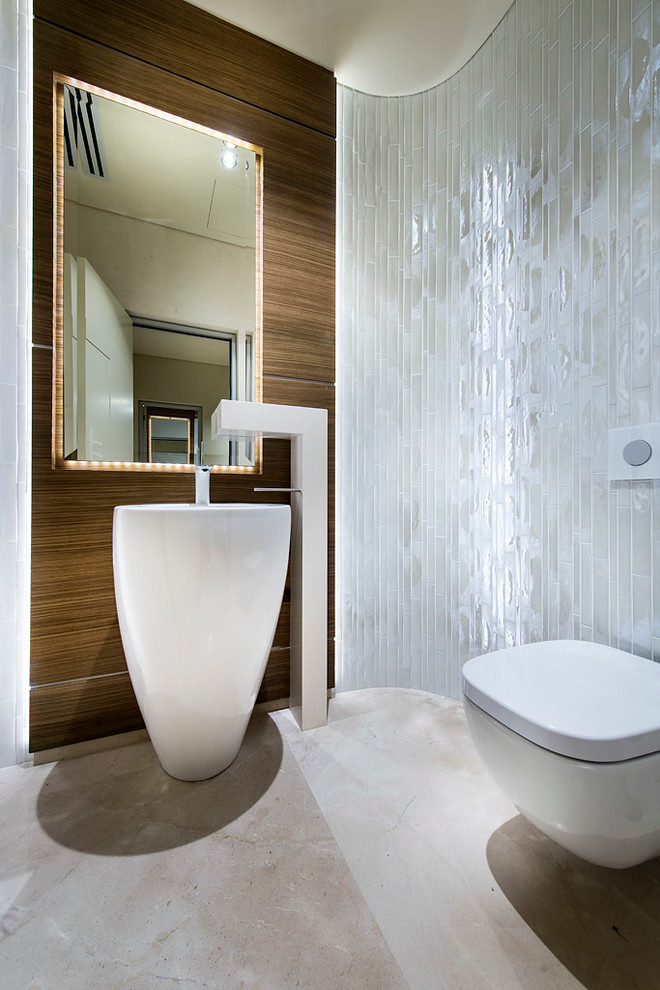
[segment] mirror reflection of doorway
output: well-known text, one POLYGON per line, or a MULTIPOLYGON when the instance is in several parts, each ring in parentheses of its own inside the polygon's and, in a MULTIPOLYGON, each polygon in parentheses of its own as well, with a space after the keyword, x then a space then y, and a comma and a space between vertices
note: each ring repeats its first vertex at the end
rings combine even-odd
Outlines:
MULTIPOLYGON (((221 398, 234 398, 233 388, 236 375, 236 335, 221 331, 148 320, 133 315, 133 386, 135 417, 134 443, 135 459, 147 463, 155 463, 148 455, 148 444, 140 441, 139 428, 142 417, 140 400, 153 407, 167 407, 177 410, 198 409, 198 434, 195 454, 200 454, 199 443, 205 441, 206 464, 231 464, 228 438, 212 438, 211 416, 221 398)), ((177 460, 169 463, 199 463, 177 460)), ((172 444, 169 449, 176 453, 172 444)))
POLYGON ((159 423, 165 433, 154 446, 139 440, 138 399, 203 407, 198 443, 204 440, 207 464, 255 468, 245 444, 211 436, 211 416, 221 398, 249 399, 260 389, 251 377, 257 370, 259 347, 250 355, 251 336, 260 332, 259 290, 261 154, 239 140, 184 120, 166 119, 157 109, 132 103, 84 84, 59 79, 58 90, 65 112, 57 118, 64 155, 57 168, 63 173, 63 193, 62 452, 64 459, 100 462, 182 463, 184 423, 159 423), (84 135, 102 135, 95 164, 85 152, 84 135), (235 146, 236 168, 223 167, 220 154, 228 140, 235 146), (173 458, 162 457, 168 447, 173 458))
POLYGON ((140 460, 149 463, 165 463, 190 464, 199 463, 200 443, 199 427, 202 413, 201 407, 189 407, 172 404, 168 405, 161 403, 140 400, 138 404, 139 408, 139 434, 140 460))

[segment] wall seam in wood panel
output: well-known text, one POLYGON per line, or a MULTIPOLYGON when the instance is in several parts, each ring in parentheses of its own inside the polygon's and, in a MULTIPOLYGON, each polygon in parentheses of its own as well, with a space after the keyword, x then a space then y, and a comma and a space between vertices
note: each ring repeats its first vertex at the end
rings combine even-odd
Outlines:
POLYGON ((100 680, 124 675, 128 672, 125 667, 124 669, 107 673, 76 678, 71 678, 43 683, 30 685, 30 691, 37 691, 44 688, 48 688, 65 684, 80 683, 95 680, 100 680))
POLYGON ((230 91, 231 96, 254 107, 267 108, 284 119, 306 124, 334 137, 336 133, 336 82, 332 71, 182 0, 97 0, 91 5, 88 0, 34 0, 34 16, 121 52, 143 59, 154 65, 203 84, 209 81, 230 91))
MULTIPOLYGON (((192 83, 212 93, 218 94, 237 103, 255 110, 268 113, 271 117, 276 118, 319 135, 332 138, 333 136, 323 129, 314 127, 309 124, 299 121, 294 118, 278 112, 261 107, 251 101, 238 98, 227 91, 213 86, 208 83, 201 82, 195 78, 169 68, 165 70, 171 75, 185 82, 192 83)), ((162 68, 155 62, 130 53, 119 47, 99 42, 94 42, 121 55, 126 55, 144 65, 158 69, 162 68)), ((61 30, 65 30, 70 34, 84 40, 91 40, 85 34, 75 31, 68 27, 64 28, 55 21, 41 17, 36 17, 34 21, 61 30)))
POLYGON ((335 381, 296 377, 271 374, 263 375, 263 379, 271 379, 280 381, 301 382, 308 384, 315 384, 332 388, 336 387, 335 381))

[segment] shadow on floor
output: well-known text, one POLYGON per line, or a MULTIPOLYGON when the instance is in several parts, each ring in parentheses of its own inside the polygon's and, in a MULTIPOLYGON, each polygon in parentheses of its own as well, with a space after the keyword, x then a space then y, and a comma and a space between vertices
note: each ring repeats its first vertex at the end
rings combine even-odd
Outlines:
POLYGON ((61 762, 55 765, 42 786, 37 803, 38 819, 45 832, 62 846, 93 855, 122 856, 143 855, 186 845, 227 826, 254 806, 273 782, 282 764, 282 741, 277 727, 270 718, 264 716, 251 719, 242 748, 231 766, 216 777, 200 782, 182 782, 167 775, 160 765, 151 744, 146 743, 61 762))
POLYGON ((627 870, 613 870, 589 864, 559 846, 518 815, 501 826, 490 838, 487 849, 487 859, 494 878, 513 907, 559 961, 589 990, 657 990, 660 985, 660 858, 627 870))

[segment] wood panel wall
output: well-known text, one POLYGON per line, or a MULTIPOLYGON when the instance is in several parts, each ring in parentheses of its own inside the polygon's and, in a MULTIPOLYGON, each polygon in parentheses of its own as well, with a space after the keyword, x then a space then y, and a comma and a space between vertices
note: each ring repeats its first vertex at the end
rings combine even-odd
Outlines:
MULTIPOLYGON (((333 685, 334 589, 334 360, 335 84, 332 73, 177 0, 35 0, 34 153, 33 447, 31 689, 30 747, 32 752, 139 728, 143 725, 128 676, 115 611, 112 568, 112 514, 115 504, 193 501, 194 477, 181 472, 54 469, 51 462, 51 420, 53 351, 53 73, 65 74, 216 129, 235 134, 264 149, 263 301, 264 311, 263 401, 326 407, 329 412, 329 683, 333 685)), ((253 493, 254 486, 286 487, 289 483, 289 444, 281 441, 267 441, 262 475, 212 474, 212 501, 259 501, 274 498, 253 493)), ((285 699, 289 692, 289 603, 287 590, 259 701, 285 699)))

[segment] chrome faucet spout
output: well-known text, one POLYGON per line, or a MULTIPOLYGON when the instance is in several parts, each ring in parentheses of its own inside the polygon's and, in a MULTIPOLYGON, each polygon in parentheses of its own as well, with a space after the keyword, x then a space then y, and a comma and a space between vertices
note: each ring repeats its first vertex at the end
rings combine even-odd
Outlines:
POLYGON ((210 477, 211 467, 203 465, 195 465, 195 505, 209 505, 210 501, 210 477))

